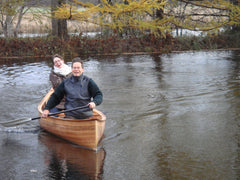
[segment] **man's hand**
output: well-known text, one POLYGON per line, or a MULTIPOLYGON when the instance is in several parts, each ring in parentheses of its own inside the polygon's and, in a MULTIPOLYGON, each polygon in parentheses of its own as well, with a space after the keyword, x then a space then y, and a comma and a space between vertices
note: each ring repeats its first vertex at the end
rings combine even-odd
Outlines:
POLYGON ((90 109, 94 109, 96 106, 97 105, 93 102, 90 102, 88 105, 90 109))
POLYGON ((49 111, 50 110, 44 110, 41 116, 43 118, 44 118, 48 117, 49 111))

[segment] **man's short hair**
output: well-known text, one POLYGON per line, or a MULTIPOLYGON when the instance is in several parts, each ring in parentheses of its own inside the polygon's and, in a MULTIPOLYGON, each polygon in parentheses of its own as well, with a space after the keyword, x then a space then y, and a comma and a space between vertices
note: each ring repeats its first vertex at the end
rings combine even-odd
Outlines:
POLYGON ((73 64, 77 62, 81 63, 82 68, 84 68, 83 62, 80 57, 75 57, 72 61, 72 67, 73 65, 73 64))

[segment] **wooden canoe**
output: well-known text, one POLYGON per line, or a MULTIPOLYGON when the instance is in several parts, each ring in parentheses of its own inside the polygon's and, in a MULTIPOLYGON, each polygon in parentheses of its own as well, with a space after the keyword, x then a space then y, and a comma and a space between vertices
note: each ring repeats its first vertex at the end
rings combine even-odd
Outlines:
MULTIPOLYGON (((96 151, 99 143, 104 133, 106 116, 101 112, 95 109, 93 111, 93 116, 88 119, 67 119, 60 115, 58 117, 50 116, 46 117, 48 118, 43 118, 39 119, 39 123, 42 128, 51 133, 64 139, 73 143, 96 151)), ((42 111, 47 102, 51 95, 54 91, 55 90, 51 89, 38 105, 38 109, 40 116, 42 113, 42 111)))

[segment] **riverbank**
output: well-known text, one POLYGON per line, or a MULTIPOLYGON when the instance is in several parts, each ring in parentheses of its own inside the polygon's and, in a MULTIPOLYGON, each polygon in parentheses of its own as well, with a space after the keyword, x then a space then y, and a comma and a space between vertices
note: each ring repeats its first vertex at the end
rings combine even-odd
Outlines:
POLYGON ((48 36, 44 37, 20 38, 11 38, 13 39, 0 38, 0 58, 36 57, 49 57, 56 53, 71 57, 78 56, 112 55, 127 54, 160 54, 174 52, 178 51, 201 50, 235 49, 240 48, 240 33, 224 33, 217 36, 196 36, 174 37, 168 34, 166 38, 159 38, 149 34, 140 38, 130 37, 126 39, 116 37, 116 36, 105 38, 100 37, 100 35, 95 37, 86 37, 81 35, 68 37, 70 39, 65 40, 55 37, 48 36))

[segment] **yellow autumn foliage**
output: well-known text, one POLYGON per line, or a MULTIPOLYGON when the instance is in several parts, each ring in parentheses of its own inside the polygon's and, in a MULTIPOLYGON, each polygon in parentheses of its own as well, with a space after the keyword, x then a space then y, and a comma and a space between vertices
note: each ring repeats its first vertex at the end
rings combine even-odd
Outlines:
POLYGON ((236 26, 240 24, 240 9, 239 5, 235 5, 226 0, 211 0, 213 1, 205 0, 197 1, 181 0, 181 2, 177 0, 168 1, 166 0, 128 0, 125 4, 126 0, 121 3, 110 3, 106 0, 101 0, 100 4, 95 5, 91 3, 84 3, 78 0, 74 0, 74 4, 64 4, 54 12, 57 18, 61 18, 82 21, 98 25, 103 28, 112 30, 120 34, 129 31, 146 32, 150 32, 157 36, 165 36, 166 33, 175 28, 179 28, 202 31, 216 31, 225 26, 236 26), (163 18, 156 17, 156 10, 162 10, 163 14, 163 18))
POLYGON ((115 3, 111 5, 106 0, 102 0, 101 4, 95 5, 88 3, 83 3, 79 1, 75 1, 75 4, 65 4, 63 5, 55 11, 55 16, 58 18, 62 18, 83 21, 99 25, 100 27, 111 29, 120 33, 124 32, 127 29, 132 29, 137 30, 143 32, 147 30, 150 31, 156 35, 160 35, 160 33, 163 37, 169 28, 169 23, 172 18, 158 19, 154 18, 154 14, 156 9, 162 9, 163 11, 165 5, 167 1, 165 0, 160 1, 152 0, 138 0, 140 1, 132 0, 128 0, 128 4, 120 3, 115 3), (84 7, 85 9, 81 11, 80 7, 84 7))

